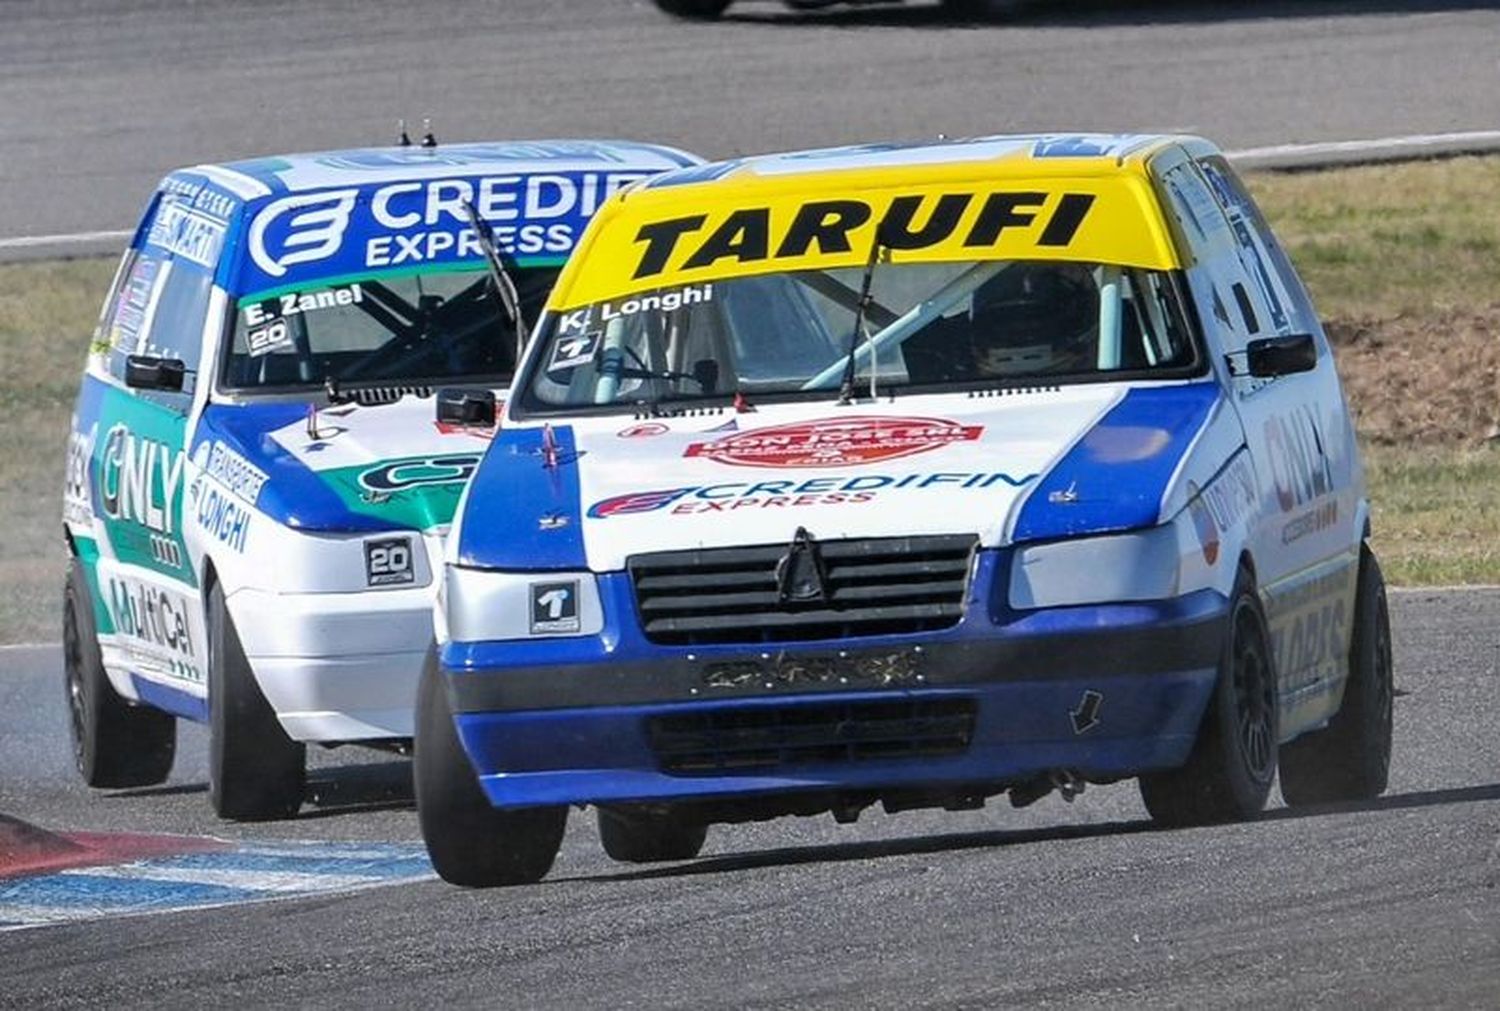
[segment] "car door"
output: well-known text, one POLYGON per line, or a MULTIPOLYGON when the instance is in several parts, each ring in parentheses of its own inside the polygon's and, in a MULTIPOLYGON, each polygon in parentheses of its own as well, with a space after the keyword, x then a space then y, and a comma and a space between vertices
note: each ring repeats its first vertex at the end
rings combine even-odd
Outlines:
POLYGON ((1261 498, 1250 540, 1272 640, 1282 702, 1282 733, 1285 738, 1328 717, 1345 673, 1358 557, 1357 523, 1362 523, 1363 489, 1347 413, 1328 344, 1305 291, 1251 197, 1221 155, 1209 154, 1183 161, 1163 176, 1180 216, 1194 219, 1185 227, 1196 256, 1188 276, 1210 344, 1222 353, 1219 368, 1243 427, 1257 475, 1261 498), (1249 376, 1245 352, 1251 340, 1295 333, 1311 333, 1318 352, 1315 368, 1270 379, 1249 376))
POLYGON ((91 416, 90 497, 97 523, 96 583, 107 621, 100 629, 105 662, 114 677, 131 681, 131 694, 170 710, 194 715, 203 694, 206 651, 197 582, 184 540, 185 433, 194 395, 217 254, 222 245, 222 232, 206 241, 185 218, 193 213, 181 197, 163 192, 151 208, 123 265, 103 317, 81 403, 91 416), (132 373, 132 359, 139 365, 179 363, 183 368, 181 388, 132 373))

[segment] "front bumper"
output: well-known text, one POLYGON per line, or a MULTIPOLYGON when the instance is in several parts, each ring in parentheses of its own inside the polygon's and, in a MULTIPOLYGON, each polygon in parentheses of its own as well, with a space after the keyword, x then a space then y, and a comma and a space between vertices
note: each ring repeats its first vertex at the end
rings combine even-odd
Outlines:
MULTIPOLYGON (((599 636, 520 642, 446 644, 440 654, 458 731, 489 798, 498 807, 621 802, 681 802, 805 791, 890 790, 1020 782, 1055 769, 1069 769, 1087 778, 1111 779, 1179 765, 1187 759, 1213 685, 1224 637, 1227 600, 1211 590, 1163 601, 1010 612, 987 597, 997 566, 993 556, 982 553, 962 622, 943 632, 757 646, 668 647, 648 643, 639 631, 627 576, 611 573, 598 580, 607 623, 599 636), (661 727, 687 717, 732 727, 796 726, 843 704, 853 714, 887 703, 959 703, 973 714, 962 748, 926 754, 921 744, 890 758, 853 746, 842 757, 829 750, 772 747, 785 761, 758 754, 753 766, 676 768, 662 750, 661 727)), ((856 744, 862 731, 851 716, 848 744, 856 744)), ((835 737, 846 732, 836 715, 832 724, 835 737)))
POLYGON ((433 589, 425 588, 352 593, 272 593, 251 589, 238 590, 227 599, 247 658, 265 697, 291 738, 310 742, 339 742, 409 738, 413 735, 413 709, 422 666, 433 637, 432 616, 433 589))

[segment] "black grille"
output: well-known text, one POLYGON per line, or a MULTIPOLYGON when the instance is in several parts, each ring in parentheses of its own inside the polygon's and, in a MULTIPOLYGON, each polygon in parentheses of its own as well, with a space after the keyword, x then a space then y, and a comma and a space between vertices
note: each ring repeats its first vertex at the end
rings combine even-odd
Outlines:
POLYGON ((918 632, 950 627, 960 620, 971 557, 978 538, 970 535, 826 541, 816 543, 825 576, 825 598, 811 603, 784 602, 778 589, 777 566, 790 549, 784 545, 674 551, 631 556, 627 561, 645 634, 650 641, 661 644, 755 643, 918 632))
POLYGON ((972 740, 976 706, 972 698, 915 701, 837 702, 757 708, 705 709, 690 713, 652 717, 648 722, 648 737, 661 768, 668 773, 709 773, 770 767, 961 754, 972 740))

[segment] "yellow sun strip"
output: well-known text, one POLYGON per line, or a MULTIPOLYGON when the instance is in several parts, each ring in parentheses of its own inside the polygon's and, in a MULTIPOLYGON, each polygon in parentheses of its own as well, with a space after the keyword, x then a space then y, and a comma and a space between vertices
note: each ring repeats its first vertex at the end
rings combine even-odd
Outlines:
POLYGON ((879 225, 887 262, 908 263, 1011 259, 1076 260, 1164 270, 1181 266, 1151 187, 1134 163, 1125 167, 1070 176, 976 171, 975 165, 867 170, 788 177, 729 176, 712 182, 634 191, 614 200, 596 216, 553 291, 548 308, 561 311, 645 291, 768 273, 864 266, 879 225))

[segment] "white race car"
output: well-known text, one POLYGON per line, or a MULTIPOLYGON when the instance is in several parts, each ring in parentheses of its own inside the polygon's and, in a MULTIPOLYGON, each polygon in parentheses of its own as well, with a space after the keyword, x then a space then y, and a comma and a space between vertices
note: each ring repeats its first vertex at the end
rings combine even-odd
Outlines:
POLYGON ((65 595, 65 659, 77 764, 86 782, 99 787, 139 786, 165 780, 173 761, 176 716, 210 724, 210 796, 217 813, 230 818, 264 818, 295 813, 304 797, 305 742, 403 742, 410 738, 417 677, 430 640, 434 573, 453 508, 491 433, 436 423, 431 389, 439 384, 504 389, 518 357, 518 321, 533 319, 590 216, 617 191, 661 171, 700 162, 671 148, 622 142, 538 141, 351 150, 184 168, 167 176, 153 196, 116 275, 86 365, 69 441, 64 521, 71 564, 65 595))
POLYGON ((996 137, 923 146, 871 145, 710 164, 659 176, 602 209, 558 282, 508 401, 503 424, 467 489, 446 548, 436 649, 420 686, 415 746, 416 796, 425 839, 440 875, 471 886, 538 879, 551 866, 569 805, 595 804, 605 850, 626 861, 695 855, 709 823, 828 811, 845 821, 867 806, 965 808, 1005 791, 1015 803, 1135 776, 1152 817, 1169 826, 1255 816, 1278 770, 1288 803, 1371 797, 1385 789, 1391 741, 1391 640, 1355 436, 1323 330, 1293 266, 1220 151, 1197 137, 1060 135, 996 137))

